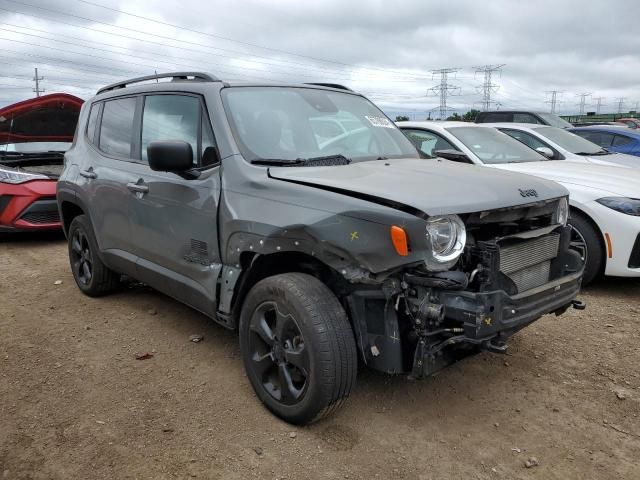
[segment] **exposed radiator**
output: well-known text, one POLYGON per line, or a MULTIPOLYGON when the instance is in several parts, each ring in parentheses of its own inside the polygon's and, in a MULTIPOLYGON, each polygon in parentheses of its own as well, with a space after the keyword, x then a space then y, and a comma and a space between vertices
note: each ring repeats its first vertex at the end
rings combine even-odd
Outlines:
POLYGON ((550 234, 534 239, 521 241, 500 247, 500 271, 512 280, 520 292, 528 290, 549 282, 551 260, 558 256, 560 238, 560 234, 550 234))

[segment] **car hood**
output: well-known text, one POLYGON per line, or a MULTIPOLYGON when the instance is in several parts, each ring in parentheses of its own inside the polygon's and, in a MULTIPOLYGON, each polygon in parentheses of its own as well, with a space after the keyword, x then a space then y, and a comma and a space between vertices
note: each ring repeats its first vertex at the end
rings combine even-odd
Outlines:
POLYGON ((52 94, 23 101, 0 109, 0 145, 13 143, 36 142, 72 142, 83 100, 77 97, 66 94, 52 94))
POLYGON ((343 166, 321 167, 270 167, 269 174, 271 178, 306 185, 360 198, 390 206, 408 206, 430 215, 461 214, 515 206, 568 195, 566 189, 556 183, 525 175, 482 168, 439 159, 393 159, 395 160, 358 162, 343 166))
POLYGON ((625 168, 617 166, 610 166, 564 160, 560 161, 529 162, 492 165, 502 170, 506 170, 534 175, 561 183, 568 186, 577 185, 601 190, 618 195, 637 198, 640 193, 640 169, 625 168))

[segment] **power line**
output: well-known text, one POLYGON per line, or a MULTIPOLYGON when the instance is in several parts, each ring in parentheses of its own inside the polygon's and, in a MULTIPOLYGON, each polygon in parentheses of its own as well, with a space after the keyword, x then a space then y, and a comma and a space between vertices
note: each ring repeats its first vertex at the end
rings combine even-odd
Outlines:
POLYGON ((626 99, 626 97, 617 97, 616 100, 618 104, 618 113, 622 113, 623 111, 623 106, 626 99))
MULTIPOLYGON (((309 59, 317 62, 321 62, 339 65, 347 67, 353 67, 353 65, 346 63, 333 60, 300 54, 286 50, 269 47, 210 33, 197 30, 174 24, 135 14, 101 4, 85 0, 77 0, 77 1, 132 17, 141 19, 158 24, 186 31, 243 45, 264 50, 285 54, 296 57, 309 59)), ((389 73, 389 72, 401 75, 407 75, 407 72, 401 72, 388 69, 373 67, 366 67, 370 69, 389 73)))
POLYGON ((580 102, 576 105, 579 105, 580 110, 580 115, 584 115, 584 113, 586 102, 586 98, 592 94, 590 93, 585 93, 587 92, 583 93, 576 94, 577 97, 580 97, 580 102))
POLYGON ((500 86, 492 83, 492 76, 494 72, 499 72, 506 64, 501 64, 499 65, 486 65, 478 67, 475 67, 475 73, 484 73, 484 79, 483 84, 478 88, 481 88, 483 93, 482 106, 482 111, 487 111, 491 109, 491 104, 497 102, 492 102, 491 98, 491 94, 497 91, 500 86))
MULTIPOLYGON (((232 52, 242 55, 265 59, 270 59, 268 57, 252 54, 248 52, 242 52, 215 47, 197 42, 193 42, 172 37, 121 26, 92 18, 73 14, 58 10, 43 7, 26 2, 14 0, 5 0, 12 3, 33 8, 47 12, 53 13, 118 29, 137 33, 165 40, 203 47, 206 48, 232 52)), ((404 72, 395 71, 376 67, 366 67, 308 56, 262 46, 202 32, 192 31, 195 33, 216 37, 232 42, 256 48, 260 48, 318 61, 331 63, 350 68, 366 69, 379 71, 394 75, 411 76, 422 79, 426 77, 404 72)), ((123 14, 140 18, 153 22, 162 24, 186 31, 191 31, 190 29, 133 14, 102 5, 96 4, 94 5, 123 14)), ((46 17, 31 14, 24 14, 51 21, 56 21, 60 23, 65 23, 80 28, 89 28, 71 23, 63 22, 46 17)), ((298 63, 296 65, 319 69, 318 67, 311 67, 307 64, 298 63)), ((112 34, 112 32, 108 32, 101 30, 93 30, 106 34, 112 34)), ((280 61, 292 64, 296 64, 296 62, 281 60, 280 61)), ((144 39, 134 38, 136 41, 148 42, 144 39)), ((23 14, 25 13, 12 11, 13 13, 23 14)), ((166 44, 159 44, 166 47, 166 44)), ((1 10, 11 11, 6 9, 1 10)))
POLYGON ((428 92, 439 95, 440 100, 439 111, 441 120, 445 120, 447 116, 447 112, 449 109, 447 106, 447 97, 455 94, 451 92, 459 91, 460 87, 448 83, 448 78, 449 74, 457 72, 460 68, 443 68, 441 69, 433 70, 431 74, 440 76, 440 83, 437 85, 430 88, 428 92))
POLYGON ((552 96, 549 100, 544 103, 548 103, 552 106, 551 107, 550 113, 555 114, 556 112, 556 107, 557 103, 559 103, 558 99, 558 95, 564 93, 561 91, 555 90, 551 90, 551 91, 544 92, 552 96))
POLYGON ((32 80, 35 81, 35 87, 33 90, 36 94, 37 97, 40 97, 40 94, 44 92, 45 90, 40 88, 40 84, 39 81, 44 80, 44 76, 40 77, 38 75, 38 69, 37 67, 33 70, 35 70, 35 74, 32 80))

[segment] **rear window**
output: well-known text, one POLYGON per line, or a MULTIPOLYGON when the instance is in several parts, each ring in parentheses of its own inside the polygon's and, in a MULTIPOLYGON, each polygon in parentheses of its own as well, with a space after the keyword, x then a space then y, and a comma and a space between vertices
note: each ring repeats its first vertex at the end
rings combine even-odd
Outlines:
POLYGON ((134 118, 137 99, 132 97, 106 101, 104 105, 100 131, 100 135, 99 148, 106 153, 112 155, 120 157, 131 157, 132 144, 134 129, 134 118))
POLYGON ((490 113, 479 114, 478 123, 492 123, 509 122, 513 122, 513 114, 504 112, 494 112, 490 113))

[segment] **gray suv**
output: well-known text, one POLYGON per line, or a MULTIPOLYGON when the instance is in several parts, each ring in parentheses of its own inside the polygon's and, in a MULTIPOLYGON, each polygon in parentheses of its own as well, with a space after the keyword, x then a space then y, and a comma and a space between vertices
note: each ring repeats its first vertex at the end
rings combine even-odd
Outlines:
POLYGON ((293 424, 309 423, 335 410, 354 388, 358 361, 378 371, 422 378, 466 356, 482 351, 505 352, 508 337, 548 313, 561 314, 577 303, 583 267, 579 256, 569 249, 567 191, 556 183, 524 175, 474 167, 439 159, 423 159, 396 126, 366 98, 344 87, 331 84, 276 85, 227 83, 207 74, 185 72, 133 79, 103 88, 83 106, 74 143, 65 156, 65 169, 59 180, 57 198, 68 242, 71 268, 79 289, 90 297, 116 290, 123 275, 137 279, 205 314, 226 328, 239 330, 241 352, 249 379, 259 398, 275 414, 293 424))

